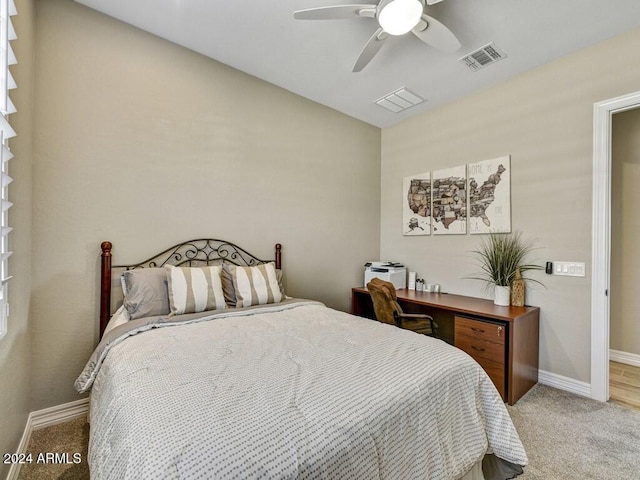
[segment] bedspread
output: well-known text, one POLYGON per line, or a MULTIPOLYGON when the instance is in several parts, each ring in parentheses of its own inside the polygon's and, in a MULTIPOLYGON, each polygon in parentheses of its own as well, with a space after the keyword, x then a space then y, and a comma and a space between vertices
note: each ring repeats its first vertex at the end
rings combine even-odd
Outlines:
POLYGON ((201 478, 458 479, 488 452, 515 464, 525 465, 528 460, 505 406, 485 372, 468 355, 443 341, 337 311, 312 301, 291 301, 242 311, 228 310, 182 319, 158 317, 161 328, 153 328, 155 321, 133 322, 115 330, 99 346, 75 384, 80 392, 91 389, 89 463, 93 479, 201 478))

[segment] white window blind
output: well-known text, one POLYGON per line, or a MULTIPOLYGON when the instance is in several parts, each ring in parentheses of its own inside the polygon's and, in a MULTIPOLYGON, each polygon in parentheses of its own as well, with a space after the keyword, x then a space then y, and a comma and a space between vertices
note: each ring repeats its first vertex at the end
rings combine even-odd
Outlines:
POLYGON ((16 64, 17 60, 11 47, 11 41, 16 39, 16 34, 11 21, 11 16, 18 14, 13 0, 0 0, 0 188, 1 192, 0 235, 0 338, 7 332, 7 317, 9 312, 7 298, 8 282, 10 278, 8 260, 12 253, 9 248, 9 235, 12 229, 9 225, 9 209, 13 205, 9 200, 9 186, 13 180, 9 175, 8 162, 13 156, 9 147, 9 139, 17 135, 9 123, 9 115, 17 111, 9 96, 9 91, 17 87, 10 71, 10 66, 16 64))

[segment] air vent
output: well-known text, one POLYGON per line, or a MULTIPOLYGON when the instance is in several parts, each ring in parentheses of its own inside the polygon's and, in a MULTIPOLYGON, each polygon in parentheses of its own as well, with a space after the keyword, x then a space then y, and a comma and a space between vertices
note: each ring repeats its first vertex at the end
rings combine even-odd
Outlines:
POLYGON ((463 63, 468 66, 471 70, 476 71, 494 63, 507 57, 508 56, 492 42, 482 47, 459 59, 463 63))
POLYGON ((394 113, 398 113, 419 104, 424 102, 425 99, 403 87, 375 101, 376 104, 394 113))

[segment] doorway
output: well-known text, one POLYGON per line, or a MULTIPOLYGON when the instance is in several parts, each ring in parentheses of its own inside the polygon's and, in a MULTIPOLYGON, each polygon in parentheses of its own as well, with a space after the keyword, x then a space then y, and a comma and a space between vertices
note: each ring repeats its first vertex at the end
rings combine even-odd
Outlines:
POLYGON ((592 213, 593 217, 592 248, 592 290, 591 313, 591 398, 606 402, 609 398, 609 356, 610 334, 610 302, 609 291, 610 287, 611 249, 611 182, 612 118, 614 114, 640 107, 640 91, 594 104, 594 148, 593 171, 593 200, 592 213))
POLYGON ((611 265, 610 288, 610 323, 609 334, 610 338, 609 401, 640 409, 640 324, 638 320, 640 313, 640 298, 637 294, 637 287, 640 283, 640 252, 637 247, 637 242, 640 235, 640 217, 637 213, 640 206, 640 191, 637 187, 640 183, 640 107, 612 115, 612 165, 611 188, 611 235, 610 258, 611 265))

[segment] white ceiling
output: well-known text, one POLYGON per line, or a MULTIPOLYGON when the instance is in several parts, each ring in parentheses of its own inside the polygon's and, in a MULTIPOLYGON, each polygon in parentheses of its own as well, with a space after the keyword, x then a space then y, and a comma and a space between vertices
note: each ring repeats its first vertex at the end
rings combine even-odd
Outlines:
POLYGON ((354 3, 378 3, 374 1, 288 0, 75 0, 85 5, 307 98, 379 127, 390 126, 414 115, 509 78, 559 57, 640 26, 640 0, 446 0, 426 8, 426 12, 448 26, 460 40, 462 47, 457 53, 442 53, 426 45, 410 33, 401 37, 390 37, 377 55, 362 72, 352 73, 352 67, 362 48, 378 26, 375 19, 332 20, 316 21, 293 19, 293 11, 318 6, 354 3), (428 101, 400 113, 392 113, 374 104, 376 99, 405 86, 428 101), (509 57, 476 72, 470 70, 457 59, 492 41, 509 57))

